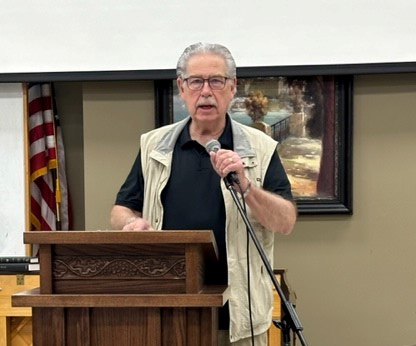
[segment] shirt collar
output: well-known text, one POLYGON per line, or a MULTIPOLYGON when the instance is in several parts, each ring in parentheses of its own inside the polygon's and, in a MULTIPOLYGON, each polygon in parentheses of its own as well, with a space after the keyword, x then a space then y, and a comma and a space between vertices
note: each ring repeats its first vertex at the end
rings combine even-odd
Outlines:
MULTIPOLYGON (((233 140, 231 124, 228 114, 226 116, 226 124, 223 132, 219 138, 218 140, 220 143, 222 148, 230 150, 234 149, 233 148, 233 140)), ((187 124, 182 131, 178 139, 178 144, 183 148, 184 148, 189 145, 191 145, 195 141, 191 139, 189 128, 192 120, 190 119, 187 124)))

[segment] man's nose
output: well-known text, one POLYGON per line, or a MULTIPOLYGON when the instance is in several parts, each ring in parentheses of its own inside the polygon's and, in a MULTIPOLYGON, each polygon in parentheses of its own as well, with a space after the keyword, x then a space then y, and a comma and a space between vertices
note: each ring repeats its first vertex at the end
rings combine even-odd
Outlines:
POLYGON ((212 95, 212 90, 209 84, 208 80, 204 80, 204 83, 201 90, 201 95, 206 96, 212 95))

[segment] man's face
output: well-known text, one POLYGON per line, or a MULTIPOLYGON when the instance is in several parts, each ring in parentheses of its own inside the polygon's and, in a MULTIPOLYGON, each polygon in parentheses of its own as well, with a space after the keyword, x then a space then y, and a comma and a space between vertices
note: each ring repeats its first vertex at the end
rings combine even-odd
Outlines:
MULTIPOLYGON (((187 107, 189 113, 193 120, 208 123, 217 121, 220 119, 224 119, 230 103, 234 96, 236 88, 236 79, 227 79, 224 88, 220 90, 212 89, 206 80, 200 90, 191 90, 187 81, 178 78, 177 82, 180 95, 187 107)), ((198 54, 191 57, 188 61, 185 78, 200 77, 206 79, 213 77, 228 77, 225 61, 221 56, 213 54, 198 54)))

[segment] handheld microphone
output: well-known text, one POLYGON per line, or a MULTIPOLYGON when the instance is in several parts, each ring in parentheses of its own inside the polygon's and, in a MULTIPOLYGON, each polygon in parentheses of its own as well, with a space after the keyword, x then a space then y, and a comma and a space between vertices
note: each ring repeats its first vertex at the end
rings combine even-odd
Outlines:
MULTIPOLYGON (((206 143, 205 148, 208 153, 213 152, 211 151, 216 152, 220 149, 221 149, 221 145, 219 141, 215 139, 211 139, 206 143)), ((224 178, 227 183, 231 185, 235 182, 235 183, 239 184, 239 180, 237 175, 236 172, 229 172, 225 178, 224 178)))
POLYGON ((221 150, 221 145, 219 141, 215 139, 212 139, 208 141, 205 146, 206 151, 209 153, 212 151, 217 152, 220 148, 221 150))

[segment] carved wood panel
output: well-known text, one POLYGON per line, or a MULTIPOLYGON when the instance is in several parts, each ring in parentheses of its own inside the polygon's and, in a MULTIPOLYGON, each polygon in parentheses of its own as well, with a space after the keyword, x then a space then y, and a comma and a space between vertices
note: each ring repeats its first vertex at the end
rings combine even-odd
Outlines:
POLYGON ((53 279, 116 279, 120 278, 143 279, 184 279, 186 275, 185 266, 185 260, 184 256, 170 256, 154 258, 145 256, 125 257, 112 257, 66 256, 55 256, 53 260, 53 279))

